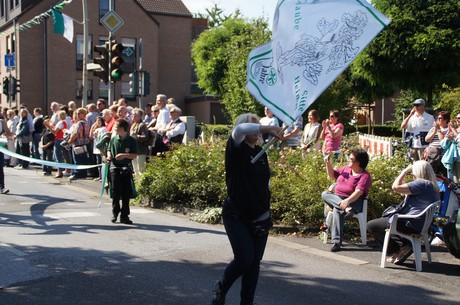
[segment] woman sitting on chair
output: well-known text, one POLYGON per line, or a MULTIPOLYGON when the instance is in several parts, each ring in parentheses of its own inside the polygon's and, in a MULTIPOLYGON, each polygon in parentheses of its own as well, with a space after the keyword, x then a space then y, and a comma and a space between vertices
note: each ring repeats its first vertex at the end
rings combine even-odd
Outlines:
POLYGON ((369 157, 366 151, 362 149, 352 149, 350 153, 348 165, 338 169, 333 169, 330 160, 331 152, 324 158, 326 165, 327 174, 331 179, 336 179, 337 183, 335 187, 334 192, 326 191, 322 193, 322 200, 333 209, 333 215, 332 238, 333 245, 330 251, 336 252, 341 250, 341 246, 344 226, 345 214, 352 215, 358 212, 362 211, 363 203, 363 199, 366 197, 372 183, 372 179, 369 173, 365 170, 369 161, 369 157))
MULTIPOLYGON (((397 213, 399 214, 415 215, 420 213, 432 203, 439 200, 439 187, 432 167, 427 161, 419 160, 402 171, 393 183, 392 187, 395 192, 405 195, 405 202, 402 210, 397 213), (415 180, 405 184, 405 176, 411 173, 414 176, 415 180)), ((392 255, 386 260, 397 265, 402 264, 413 252, 411 244, 408 240, 392 234, 389 242, 387 254, 392 255)), ((385 235, 385 231, 392 220, 391 216, 389 217, 383 217, 369 221, 367 225, 367 229, 374 237, 379 244, 383 245, 385 235)), ((397 230, 403 233, 411 234, 420 232, 424 224, 424 219, 401 219, 397 224, 397 230)))

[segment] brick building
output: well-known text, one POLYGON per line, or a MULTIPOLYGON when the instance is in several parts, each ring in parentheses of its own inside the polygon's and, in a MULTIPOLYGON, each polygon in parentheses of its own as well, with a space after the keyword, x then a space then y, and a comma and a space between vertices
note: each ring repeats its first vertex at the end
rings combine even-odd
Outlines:
MULTIPOLYGON (((190 94, 191 82, 191 59, 190 50, 192 39, 192 15, 180 0, 87 0, 88 21, 89 63, 98 54, 93 51, 93 46, 103 44, 108 38, 109 33, 99 21, 108 11, 110 1, 114 10, 125 22, 114 34, 117 41, 122 43, 125 47, 122 79, 114 84, 114 98, 126 97, 132 106, 144 105, 149 102, 154 102, 156 94, 163 93, 170 97, 174 97, 178 106, 185 109, 185 97, 190 94), (129 90, 129 72, 139 69, 139 42, 141 38, 143 43, 142 69, 150 73, 150 95, 141 98, 132 96, 129 90)), ((53 32, 53 16, 46 17, 29 27, 19 30, 21 25, 50 10, 58 2, 54 0, 0 0, 0 55, 2 60, 6 54, 14 54, 16 65, 10 72, 2 63, 0 70, 2 78, 11 74, 20 80, 20 91, 15 100, 8 101, 5 95, 1 93, 1 106, 15 108, 22 103, 27 104, 28 108, 40 107, 49 113, 49 104, 54 101, 65 103, 74 99, 81 106, 83 63, 83 25, 74 21, 74 39, 72 44, 62 36, 53 32)), ((88 103, 95 102, 99 97, 107 98, 107 85, 88 71, 88 103)), ((83 19, 82 1, 75 0, 63 6, 62 12, 80 23, 83 19)))

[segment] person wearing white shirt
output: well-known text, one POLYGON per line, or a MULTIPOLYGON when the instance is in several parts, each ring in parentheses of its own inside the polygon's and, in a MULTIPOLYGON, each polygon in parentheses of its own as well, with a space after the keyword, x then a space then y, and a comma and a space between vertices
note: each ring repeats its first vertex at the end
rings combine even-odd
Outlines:
POLYGON ((156 124, 154 128, 152 129, 157 133, 160 129, 164 129, 170 121, 170 113, 167 107, 166 106, 167 99, 166 95, 162 94, 158 94, 156 100, 156 106, 160 109, 156 124))
POLYGON ((435 121, 433 116, 425 112, 425 106, 426 102, 422 99, 418 99, 413 102, 414 106, 411 111, 408 117, 401 123, 401 128, 406 130, 405 140, 408 145, 410 152, 410 157, 415 161, 419 160, 423 160, 424 149, 429 145, 425 140, 425 138, 430 130, 434 126, 435 121))
POLYGON ((186 129, 185 123, 179 118, 182 113, 181 109, 175 106, 170 109, 170 119, 171 117, 170 123, 168 123, 166 128, 159 130, 159 133, 163 135, 163 143, 168 144, 178 143, 182 143, 182 142, 186 129))
MULTIPOLYGON (((271 110, 266 107, 265 107, 264 111, 265 115, 266 116, 260 119, 260 124, 264 126, 274 126, 279 127, 279 122, 277 118, 274 115, 271 110)), ((262 134, 264 142, 267 142, 271 140, 272 136, 271 136, 267 134, 262 134)), ((276 144, 275 142, 274 147, 277 147, 277 143, 276 144)))

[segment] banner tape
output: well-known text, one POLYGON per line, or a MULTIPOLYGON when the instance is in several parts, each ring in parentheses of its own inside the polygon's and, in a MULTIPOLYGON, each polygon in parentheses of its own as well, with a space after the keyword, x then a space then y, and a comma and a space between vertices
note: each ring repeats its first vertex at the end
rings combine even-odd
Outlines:
POLYGON ((33 163, 43 165, 60 168, 76 170, 81 170, 93 168, 101 166, 102 182, 98 207, 99 208, 101 204, 103 197, 105 186, 107 179, 109 166, 107 164, 87 165, 67 164, 49 161, 28 157, 15 153, 0 145, 0 152, 15 158, 27 161, 33 163))

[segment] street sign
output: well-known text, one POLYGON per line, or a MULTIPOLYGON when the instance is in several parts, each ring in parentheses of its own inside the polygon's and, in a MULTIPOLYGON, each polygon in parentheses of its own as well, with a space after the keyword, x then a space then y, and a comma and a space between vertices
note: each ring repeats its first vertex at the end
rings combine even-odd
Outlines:
POLYGON ((7 67, 14 67, 15 65, 15 61, 14 54, 8 54, 4 56, 4 65, 7 67))
POLYGON ((118 15, 115 11, 111 10, 100 19, 101 24, 110 32, 113 33, 119 29, 124 23, 123 19, 118 15))

